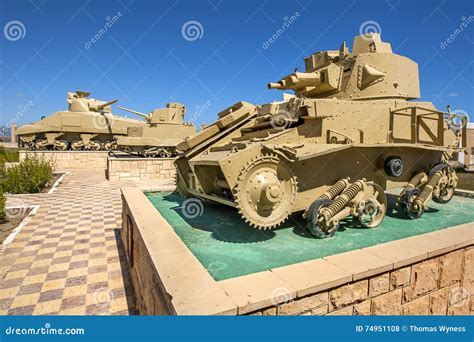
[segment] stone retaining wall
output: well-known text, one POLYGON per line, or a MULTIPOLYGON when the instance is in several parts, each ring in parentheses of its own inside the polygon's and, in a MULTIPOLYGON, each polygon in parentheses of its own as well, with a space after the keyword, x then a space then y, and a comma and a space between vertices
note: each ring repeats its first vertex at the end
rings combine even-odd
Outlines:
POLYGON ((123 210, 122 239, 129 262, 139 313, 150 315, 164 314, 191 315, 235 314, 242 315, 468 315, 474 313, 473 295, 474 287, 474 224, 470 223, 321 258, 219 281, 214 280, 206 269, 189 250, 170 225, 159 213, 139 188, 122 188, 123 210))
POLYGON ((112 157, 108 159, 107 176, 108 180, 112 181, 123 180, 155 180, 174 179, 176 172, 172 158, 144 158, 140 159, 136 158, 114 158, 112 157))
POLYGON ((108 151, 20 151, 19 156, 21 161, 23 159, 28 155, 40 158, 44 158, 53 162, 56 171, 65 171, 83 169, 101 169, 105 170, 107 166, 108 151))
POLYGON ((474 292, 474 246, 458 250, 405 267, 371 277, 285 303, 279 306, 274 306, 252 313, 254 315, 468 315, 474 313, 473 298, 470 294, 474 292))
POLYGON ((134 289, 140 288, 139 292, 135 290, 136 302, 136 308, 141 315, 170 315, 174 314, 172 307, 170 304, 170 298, 164 289, 148 250, 144 240, 139 230, 133 228, 137 225, 134 219, 130 214, 130 210, 127 203, 123 200, 121 239, 124 247, 130 270, 130 275, 134 289))

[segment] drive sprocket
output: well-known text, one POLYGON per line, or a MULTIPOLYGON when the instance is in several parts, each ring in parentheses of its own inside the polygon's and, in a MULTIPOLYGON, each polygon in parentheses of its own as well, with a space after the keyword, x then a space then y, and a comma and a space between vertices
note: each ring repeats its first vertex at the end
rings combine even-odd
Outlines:
POLYGON ((237 208, 243 219, 250 225, 258 229, 271 229, 281 224, 290 215, 292 207, 295 201, 297 190, 297 182, 296 178, 289 167, 275 155, 261 155, 253 158, 243 167, 237 179, 237 184, 234 190, 234 197, 237 208))

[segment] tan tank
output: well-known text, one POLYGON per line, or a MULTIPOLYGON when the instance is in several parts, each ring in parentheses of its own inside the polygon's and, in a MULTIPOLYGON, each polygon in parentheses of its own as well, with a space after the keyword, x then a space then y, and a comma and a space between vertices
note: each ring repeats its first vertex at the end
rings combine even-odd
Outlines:
POLYGON ((246 222, 257 228, 270 229, 278 226, 293 213, 299 213, 308 219, 308 230, 317 238, 330 237, 337 231, 340 221, 350 216, 356 218, 362 227, 375 227, 382 221, 387 210, 386 190, 403 189, 398 200, 399 211, 411 218, 421 217, 430 199, 442 203, 450 201, 457 183, 456 174, 447 163, 454 153, 463 151, 466 144, 465 118, 454 113, 440 111, 430 102, 409 101, 420 97, 418 70, 417 64, 408 58, 393 53, 390 44, 382 41, 378 33, 355 37, 351 53, 343 42, 339 50, 318 52, 305 59, 305 71, 297 71, 275 83, 268 84, 270 89, 293 90, 295 95, 284 94, 284 101, 257 106, 244 102, 240 102, 219 113, 219 119, 194 136, 188 138, 177 147, 183 152, 175 162, 178 170, 178 190, 183 194, 217 202, 236 208, 246 222))
POLYGON ((37 150, 53 149, 58 150, 117 150, 155 157, 169 157, 177 154, 176 146, 182 139, 196 133, 195 126, 184 122, 185 106, 178 103, 169 103, 166 108, 156 109, 148 115, 128 110, 145 118, 143 121, 112 115, 111 105, 119 100, 106 102, 87 97, 91 93, 80 91, 73 93, 68 93, 67 99, 69 106, 68 111, 59 111, 34 123, 19 127, 17 133, 20 147, 37 150))

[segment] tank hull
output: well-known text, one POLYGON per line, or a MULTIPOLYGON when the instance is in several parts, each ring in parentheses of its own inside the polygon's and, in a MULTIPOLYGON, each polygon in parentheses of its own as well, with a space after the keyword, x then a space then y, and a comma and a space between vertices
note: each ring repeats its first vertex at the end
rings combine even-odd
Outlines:
POLYGON ((55 113, 37 122, 19 127, 17 132, 19 147, 34 150, 56 149, 61 150, 115 150, 141 154, 145 154, 149 150, 151 156, 157 157, 161 156, 168 157, 176 155, 177 151, 176 147, 181 140, 188 136, 193 135, 196 131, 193 125, 182 125, 170 123, 161 123, 152 127, 143 121, 125 118, 108 114, 93 112, 73 112, 65 111, 55 113), (155 152, 159 150, 160 154, 155 152))
MULTIPOLYGON (((361 180, 375 184, 385 191, 407 186, 414 175, 420 172, 428 173, 434 167, 459 150, 455 145, 457 135, 449 129, 442 112, 437 111, 431 103, 394 100, 378 100, 363 102, 332 99, 295 99, 264 105, 258 108, 256 116, 250 115, 254 107, 245 107, 249 115, 242 121, 219 134, 213 135, 202 132, 203 140, 193 136, 188 140, 198 140, 195 145, 189 144, 189 149, 176 160, 179 190, 184 194, 217 202, 233 207, 242 212, 245 219, 259 227, 267 228, 265 220, 266 214, 259 207, 262 195, 273 191, 278 201, 286 202, 284 217, 296 212, 306 212, 313 202, 327 191, 341 179, 361 180), (289 114, 289 107, 297 111, 299 119, 281 127, 268 123, 268 117, 272 117, 283 111, 289 114), (403 172, 395 176, 387 172, 386 163, 394 156, 403 162, 403 172), (280 194, 271 184, 283 189, 280 194), (271 178, 270 185, 261 186, 271 178), (416 120, 416 126, 412 130, 412 121, 416 120), (246 217, 245 210, 252 212, 246 217)), ((279 218, 269 228, 276 226, 281 222, 279 218)), ((269 207, 276 208, 273 204, 265 203, 269 207)), ((268 210, 269 218, 273 210, 268 210)))

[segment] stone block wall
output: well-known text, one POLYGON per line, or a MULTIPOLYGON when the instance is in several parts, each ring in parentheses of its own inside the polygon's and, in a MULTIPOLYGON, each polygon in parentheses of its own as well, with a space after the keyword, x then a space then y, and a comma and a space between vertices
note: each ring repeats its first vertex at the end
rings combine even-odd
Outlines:
POLYGON ((107 168, 108 151, 20 151, 20 160, 24 159, 27 155, 39 158, 44 158, 53 162, 54 167, 56 171, 83 170, 87 169, 91 170, 95 170, 99 169, 104 170, 107 168))
POLYGON ((122 198, 122 223, 121 238, 130 270, 130 275, 134 288, 141 290, 135 291, 137 310, 142 315, 167 315, 174 314, 170 301, 170 297, 164 289, 158 273, 152 260, 147 247, 141 235, 134 218, 131 214, 127 203, 122 198))
POLYGON ((404 267, 328 290, 252 313, 254 315, 470 315, 474 314, 474 281, 474 245, 469 247, 457 250, 404 267))
POLYGON ((109 181, 128 180, 161 180, 174 179, 176 172, 173 162, 173 159, 169 158, 144 158, 140 159, 136 158, 108 158, 107 176, 109 181))

